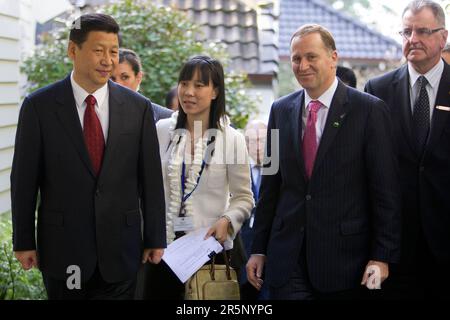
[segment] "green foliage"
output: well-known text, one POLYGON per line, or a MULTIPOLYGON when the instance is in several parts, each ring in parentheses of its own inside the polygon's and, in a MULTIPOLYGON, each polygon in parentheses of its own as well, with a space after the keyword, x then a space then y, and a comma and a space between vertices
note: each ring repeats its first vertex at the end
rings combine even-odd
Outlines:
POLYGON ((52 83, 61 79, 69 73, 72 68, 72 64, 67 55, 68 30, 62 29, 61 30, 57 30, 42 39, 42 44, 36 48, 34 55, 24 60, 23 64, 21 67, 21 72, 26 74, 28 78, 27 92, 31 92, 39 88, 52 83))
MULTIPOLYGON (((226 66, 229 62, 224 45, 211 42, 200 42, 196 40, 196 36, 200 31, 199 27, 189 20, 184 12, 178 11, 169 7, 160 7, 153 5, 151 0, 124 0, 105 6, 99 10, 114 17, 121 27, 122 46, 136 51, 141 58, 144 72, 144 78, 140 89, 141 93, 157 103, 164 105, 166 93, 177 84, 178 74, 183 64, 189 57, 200 54, 205 54, 218 59, 226 66)), ((71 70, 72 65, 66 54, 68 28, 64 28, 48 36, 33 56, 25 60, 22 70, 28 77, 30 83, 29 92, 62 78, 71 70)), ((240 73, 226 72, 226 80, 227 108, 233 124, 240 128, 244 127, 250 114, 255 113, 257 109, 256 104, 246 93, 249 83, 245 74, 240 73)), ((72 21, 75 17, 70 17, 68 22, 72 21)))
POLYGON ((41 274, 36 268, 28 271, 24 271, 14 256, 11 240, 12 228, 11 221, 5 213, 3 216, 0 216, 0 294, 0 300, 29 300, 46 299, 45 289, 43 284, 41 274))
POLYGON ((228 115, 229 115, 233 125, 239 128, 244 129, 249 119, 251 114, 249 111, 256 112, 256 107, 255 102, 249 97, 247 92, 242 85, 243 84, 249 85, 249 80, 242 74, 230 72, 227 76, 225 80, 226 94, 226 101, 228 106, 234 106, 229 108, 228 109, 228 115))

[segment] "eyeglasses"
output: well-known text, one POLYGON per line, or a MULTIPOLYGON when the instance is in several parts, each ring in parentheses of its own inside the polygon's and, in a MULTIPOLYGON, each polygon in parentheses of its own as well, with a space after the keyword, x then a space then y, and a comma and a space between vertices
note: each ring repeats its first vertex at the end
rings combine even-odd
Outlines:
POLYGON ((405 29, 401 31, 399 31, 399 34, 408 40, 411 38, 413 31, 414 31, 417 36, 420 37, 424 38, 428 37, 432 34, 441 30, 442 30, 446 29, 444 27, 440 27, 440 28, 433 29, 425 28, 419 28, 414 30, 412 29, 405 29))

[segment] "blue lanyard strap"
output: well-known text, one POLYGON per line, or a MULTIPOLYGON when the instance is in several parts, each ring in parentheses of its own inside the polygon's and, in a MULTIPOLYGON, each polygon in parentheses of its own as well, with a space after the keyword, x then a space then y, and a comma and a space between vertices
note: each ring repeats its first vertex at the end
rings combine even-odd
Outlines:
POLYGON ((196 189, 198 185, 203 171, 205 166, 205 162, 203 159, 202 163, 198 178, 197 179, 195 187, 193 189, 189 194, 185 195, 184 196, 185 189, 186 175, 185 170, 186 172, 186 166, 184 161, 183 160, 182 167, 181 183, 182 197, 182 205, 183 205, 185 201, 189 198, 196 189))

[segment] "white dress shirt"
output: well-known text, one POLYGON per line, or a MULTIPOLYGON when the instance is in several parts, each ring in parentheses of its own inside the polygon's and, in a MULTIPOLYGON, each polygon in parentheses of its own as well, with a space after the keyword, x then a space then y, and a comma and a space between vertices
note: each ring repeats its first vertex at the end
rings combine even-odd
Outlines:
MULTIPOLYGON (((430 123, 433 115, 433 111, 435 104, 440 81, 443 73, 444 67, 444 63, 441 58, 439 61, 433 68, 423 75, 428 81, 426 88, 428 94, 430 106, 429 105, 430 113, 430 123)), ((420 87, 417 81, 422 74, 418 73, 409 62, 408 64, 408 68, 410 83, 409 82, 411 112, 413 113, 414 109, 414 105, 420 93, 420 87)))
MULTIPOLYGON (((95 106, 95 110, 101 124, 104 137, 106 145, 109 125, 109 90, 107 82, 105 85, 97 90, 92 94, 95 98, 97 102, 95 106)), ((80 86, 76 82, 73 77, 73 70, 70 78, 77 109, 77 110, 81 124, 81 127, 84 128, 84 115, 86 108, 86 104, 85 100, 89 93, 80 86)))
POLYGON ((304 91, 305 95, 304 107, 302 110, 302 139, 303 137, 306 126, 307 119, 309 112, 309 103, 313 100, 319 101, 322 105, 317 114, 316 133, 317 145, 319 145, 325 126, 329 109, 331 105, 333 97, 338 85, 338 81, 336 77, 333 83, 318 99, 312 99, 308 94, 306 90, 304 91))

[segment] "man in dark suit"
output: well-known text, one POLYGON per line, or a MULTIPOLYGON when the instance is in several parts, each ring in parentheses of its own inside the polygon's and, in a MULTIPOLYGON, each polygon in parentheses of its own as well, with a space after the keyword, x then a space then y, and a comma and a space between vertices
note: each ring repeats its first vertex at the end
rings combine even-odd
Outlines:
POLYGON ((25 270, 35 266, 41 270, 49 299, 127 299, 133 297, 136 275, 140 262, 159 263, 165 246, 165 209, 159 149, 150 101, 139 95, 108 80, 118 60, 118 37, 119 27, 112 17, 101 14, 88 14, 76 19, 70 32, 68 55, 73 62, 73 72, 65 79, 36 91, 25 99, 20 112, 11 178, 14 253, 25 270), (38 194, 37 246, 35 236, 35 212, 38 194), (143 240, 141 230, 141 212, 143 220, 143 240))
MULTIPOLYGON (((267 124, 261 120, 251 120, 247 125, 245 129, 245 135, 247 147, 250 158, 250 169, 252 188, 255 204, 258 200, 262 174, 262 169, 264 154, 264 150, 267 133, 267 124)), ((243 267, 240 276, 241 299, 246 300, 264 300, 268 298, 267 287, 263 287, 260 292, 254 288, 247 280, 247 274, 243 267)), ((240 231, 243 245, 245 252, 245 260, 246 262, 251 253, 251 247, 253 242, 254 232, 253 226, 255 215, 255 209, 253 207, 250 218, 245 221, 240 231)))
POLYGON ((370 288, 378 287, 383 280, 388 277, 389 263, 396 262, 399 256, 400 223, 396 165, 391 143, 391 134, 386 106, 382 101, 345 85, 336 78, 337 53, 333 37, 326 29, 318 25, 305 25, 297 30, 291 38, 291 62, 293 71, 299 83, 305 89, 293 93, 274 102, 270 113, 267 143, 267 156, 273 159, 278 156, 279 168, 276 174, 268 175, 264 172, 270 165, 265 163, 254 225, 255 233, 251 257, 247 265, 248 280, 258 289, 262 285, 261 274, 265 266, 265 284, 269 285, 270 299, 360 298, 365 285, 370 288), (271 140, 276 133, 278 139, 271 140))
POLYGON ((445 45, 448 33, 445 29, 445 15, 441 6, 433 1, 412 1, 404 10, 402 20, 403 51, 407 64, 380 77, 370 80, 366 85, 366 91, 382 99, 388 104, 395 135, 395 154, 399 161, 402 204, 402 224, 401 263, 392 269, 392 277, 386 282, 387 298, 418 298, 439 296, 450 298, 449 291, 450 282, 446 274, 450 268, 450 104, 450 67, 441 60, 441 51, 445 45))

